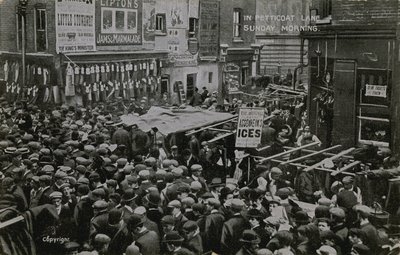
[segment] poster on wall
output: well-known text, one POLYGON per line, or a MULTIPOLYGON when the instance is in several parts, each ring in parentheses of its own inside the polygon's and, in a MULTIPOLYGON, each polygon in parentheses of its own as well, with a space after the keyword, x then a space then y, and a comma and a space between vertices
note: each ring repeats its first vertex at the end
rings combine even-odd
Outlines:
POLYGON ((154 43, 155 37, 155 13, 156 1, 154 0, 143 0, 143 43, 154 43))
POLYGON ((243 148, 256 148, 261 142, 261 134, 263 125, 264 115, 264 108, 241 108, 239 112, 239 116, 237 126, 236 138, 236 142, 235 146, 243 148))
POLYGON ((233 63, 227 63, 227 64, 224 69, 224 78, 226 86, 227 91, 230 92, 234 92, 239 90, 240 84, 240 68, 237 64, 233 63))
POLYGON ((97 29, 96 40, 96 44, 99 46, 128 45, 138 45, 142 44, 142 0, 128 0, 120 1, 98 0, 96 10, 96 25, 97 29))
POLYGON ((64 52, 71 52, 94 51, 96 50, 95 35, 95 1, 81 1, 59 0, 55 2, 56 49, 57 53, 64 52))
POLYGON ((187 29, 188 25, 188 0, 168 0, 168 4, 167 19, 167 28, 170 29, 170 28, 175 29, 187 29))
POLYGON ((219 55, 219 2, 212 0, 200 0, 200 11, 199 18, 200 22, 199 29, 199 51, 200 57, 214 57, 219 55))

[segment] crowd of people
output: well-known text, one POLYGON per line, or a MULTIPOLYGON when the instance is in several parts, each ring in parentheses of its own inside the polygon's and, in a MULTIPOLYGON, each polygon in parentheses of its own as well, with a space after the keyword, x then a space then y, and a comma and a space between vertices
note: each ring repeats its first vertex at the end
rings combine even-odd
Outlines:
MULTIPOLYGON (((363 197, 354 177, 343 175, 331 184, 328 192, 324 191, 315 171, 290 173, 285 165, 272 163, 258 164, 255 159, 251 164, 251 174, 237 174, 247 169, 230 140, 226 139, 211 144, 207 142, 214 135, 207 130, 191 135, 186 142, 175 143, 154 126, 148 133, 135 126, 125 126, 118 117, 130 107, 110 109, 108 105, 99 105, 90 109, 63 106, 48 110, 30 105, 8 107, 7 102, 2 102, 0 137, 1 188, 0 199, 0 224, 30 212, 32 222, 17 222, 0 228, 0 254, 68 254, 111 254, 122 255, 187 254, 266 255, 270 254, 285 255, 298 254, 303 255, 400 254, 400 227, 393 224, 379 226, 370 220, 374 210, 363 204, 363 197), (25 224, 33 227, 24 235, 25 224), (305 207, 299 200, 314 206, 305 207)), ((266 119, 262 134, 261 146, 271 146, 263 153, 272 154, 283 150, 285 146, 301 146, 315 141, 317 150, 321 143, 306 124, 306 115, 287 105, 270 113, 272 117, 266 119)), ((233 100, 228 107, 230 111, 237 112, 239 100, 233 100)), ((142 98, 143 110, 148 102, 142 98)))

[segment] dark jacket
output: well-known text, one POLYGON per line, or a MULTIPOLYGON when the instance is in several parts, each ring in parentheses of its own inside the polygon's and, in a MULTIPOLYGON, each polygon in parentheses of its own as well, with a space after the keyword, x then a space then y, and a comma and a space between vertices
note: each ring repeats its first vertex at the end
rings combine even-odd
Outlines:
POLYGON ((215 253, 220 253, 221 249, 221 244, 220 240, 221 240, 223 224, 224 224, 225 220, 224 216, 221 213, 217 212, 213 212, 205 217, 205 228, 203 232, 203 242, 204 250, 205 252, 212 251, 217 252, 215 253))
POLYGON ((142 255, 149 255, 160 254, 160 247, 159 242, 160 244, 160 239, 156 232, 152 231, 146 229, 145 231, 134 237, 136 241, 135 242, 136 244, 139 248, 142 255))
POLYGON ((221 242, 221 248, 222 254, 226 254, 227 255, 231 254, 235 254, 240 250, 241 246, 240 239, 243 232, 245 230, 250 228, 250 224, 248 222, 242 215, 238 214, 239 215, 234 215, 232 218, 225 222, 222 229, 221 242))
POLYGON ((190 250, 191 251, 196 254, 203 254, 203 248, 202 239, 200 235, 201 234, 198 234, 191 239, 186 241, 183 246, 190 250))

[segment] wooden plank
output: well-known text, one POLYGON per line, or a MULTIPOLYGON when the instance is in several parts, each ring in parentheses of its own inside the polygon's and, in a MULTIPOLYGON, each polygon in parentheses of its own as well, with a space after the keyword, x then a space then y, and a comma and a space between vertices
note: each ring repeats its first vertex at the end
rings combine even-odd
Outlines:
POLYGON ((260 163, 276 158, 294 152, 301 150, 304 148, 310 147, 319 144, 319 142, 314 142, 309 144, 308 144, 298 147, 295 148, 284 152, 273 155, 269 157, 265 158, 260 161, 260 163))
POLYGON ((341 168, 336 171, 331 173, 332 176, 336 176, 337 174, 342 173, 342 172, 350 169, 354 167, 355 166, 359 165, 362 162, 358 161, 355 161, 341 168))
POLYGON ((353 151, 355 149, 354 147, 349 149, 348 149, 337 154, 329 158, 327 158, 311 166, 310 166, 303 170, 306 171, 310 171, 316 168, 317 167, 321 166, 324 162, 324 161, 329 159, 330 160, 334 160, 339 158, 353 151))
MULTIPOLYGON (((313 169, 326 172, 334 172, 335 170, 325 168, 321 167, 317 167, 313 169)), ((307 168, 309 166, 297 163, 288 163, 291 165, 297 167, 303 168, 307 168)), ((270 160, 277 163, 283 163, 286 161, 275 159, 270 160)), ((353 176, 354 176, 357 174, 348 172, 343 172, 342 174, 353 176)))
POLYGON ((262 151, 271 147, 269 144, 268 146, 265 146, 257 149, 255 150, 259 152, 262 151))
POLYGON ((3 222, 0 223, 0 229, 2 229, 9 226, 19 222, 24 221, 24 217, 22 216, 18 216, 14 218, 7 221, 3 222))
POLYGON ((313 153, 296 158, 285 162, 284 164, 286 164, 298 161, 321 154, 328 151, 336 149, 341 147, 341 145, 336 145, 319 151, 317 151, 313 153))
POLYGON ((238 116, 235 116, 227 120, 214 124, 201 128, 200 129, 191 131, 186 133, 185 135, 188 136, 195 134, 199 132, 201 132, 208 129, 212 127, 215 127, 226 123, 229 122, 233 121, 233 120, 238 118, 238 116))
POLYGON ((232 132, 228 133, 227 133, 216 137, 206 142, 211 143, 212 143, 219 140, 227 137, 231 135, 236 134, 232 132))
POLYGON ((208 128, 208 130, 216 131, 223 132, 233 132, 230 130, 224 129, 212 128, 208 128))

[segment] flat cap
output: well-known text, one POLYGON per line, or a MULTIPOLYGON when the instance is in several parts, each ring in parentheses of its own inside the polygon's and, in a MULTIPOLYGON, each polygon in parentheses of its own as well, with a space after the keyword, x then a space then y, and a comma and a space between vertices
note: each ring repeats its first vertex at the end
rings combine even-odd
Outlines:
POLYGON ((210 206, 219 207, 221 204, 219 200, 215 198, 209 198, 208 197, 207 202, 210 206))
POLYGON ((338 207, 334 207, 329 210, 329 211, 331 215, 339 218, 345 218, 346 214, 344 210, 341 208, 338 207))
POLYGON ((198 229, 198 226, 196 222, 194 221, 188 220, 190 221, 185 222, 183 226, 183 230, 189 232, 190 232, 194 231, 198 229))
POLYGON ((53 171, 55 170, 54 167, 52 165, 44 165, 42 168, 42 172, 49 173, 55 172, 53 171))
POLYGON ((100 175, 96 172, 92 172, 89 176, 89 180, 92 181, 99 181, 100 179, 100 175))
POLYGON ((52 199, 61 199, 62 197, 62 193, 57 191, 53 192, 48 196, 52 199))
POLYGON ((165 215, 167 216, 163 216, 161 220, 161 223, 164 224, 173 225, 175 224, 175 220, 173 216, 169 215, 165 215))
POLYGON ((271 174, 282 174, 282 170, 277 167, 272 167, 271 170, 271 174))
POLYGON ((106 193, 105 195, 105 190, 101 188, 98 188, 92 191, 93 196, 94 195, 102 197, 105 197, 106 193))
POLYGON ((168 204, 168 207, 181 208, 181 202, 178 200, 172 200, 174 201, 170 201, 168 204))
POLYGON ((197 164, 193 164, 191 167, 191 171, 202 171, 203 169, 201 165, 197 164))
POLYGON ((192 183, 191 181, 190 188, 191 189, 197 191, 201 189, 202 187, 201 183, 198 181, 193 181, 192 183))
POLYGON ((140 207, 135 208, 133 212, 135 214, 140 215, 144 215, 146 212, 146 208, 142 206, 138 206, 140 207))
POLYGON ((181 203, 187 207, 187 208, 191 208, 192 206, 195 202, 195 200, 191 197, 188 196, 188 197, 183 198, 181 201, 181 203))
POLYGON ((82 177, 81 177, 77 180, 77 184, 82 184, 89 185, 90 182, 88 178, 82 177))
POLYGON ((104 234, 97 234, 94 239, 94 242, 100 244, 108 244, 111 240, 112 239, 108 236, 104 234))
POLYGON ((183 173, 183 169, 182 169, 178 167, 174 168, 171 172, 175 177, 181 177, 183 173))
POLYGON ((94 202, 93 207, 92 205, 93 209, 101 210, 104 210, 108 208, 108 203, 106 201, 102 200, 97 200, 99 201, 94 202))
POLYGON ((353 210, 362 214, 365 216, 369 216, 373 211, 371 208, 365 205, 355 205, 353 208, 353 210))
POLYGON ((77 165, 75 169, 77 169, 75 170, 82 174, 86 173, 87 169, 85 166, 81 165, 77 165))
POLYGON ((246 205, 245 204, 241 199, 232 199, 231 203, 231 207, 234 209, 240 210, 238 209, 244 209, 242 208, 246 205))
POLYGON ((141 170, 138 174, 140 178, 145 178, 149 176, 150 176, 150 171, 148 170, 141 170))
POLYGON ((51 176, 47 175, 42 175, 39 177, 39 181, 51 181, 52 180, 51 176))
POLYGON ((345 184, 350 184, 354 182, 354 178, 351 176, 346 176, 342 179, 342 183, 345 184))
POLYGON ((65 171, 58 170, 55 174, 54 177, 57 179, 63 179, 67 177, 68 176, 67 173, 63 172, 65 171))
POLYGON ((118 158, 116 162, 118 166, 119 168, 120 166, 120 168, 125 166, 127 164, 128 160, 125 158, 119 158, 119 160, 118 158))

